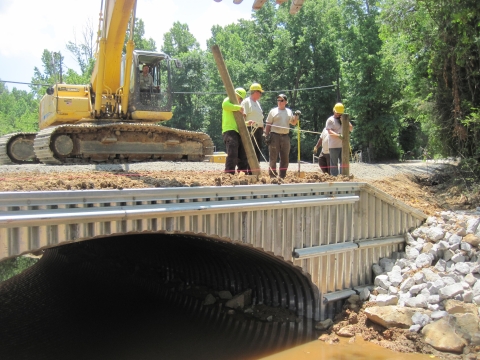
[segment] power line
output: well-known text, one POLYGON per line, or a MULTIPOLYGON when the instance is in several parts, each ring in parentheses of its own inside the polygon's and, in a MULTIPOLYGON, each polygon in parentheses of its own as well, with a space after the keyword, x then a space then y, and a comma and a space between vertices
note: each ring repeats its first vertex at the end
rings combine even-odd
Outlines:
MULTIPOLYGON (((298 91, 311 90, 327 88, 335 87, 337 85, 326 85, 324 86, 313 87, 307 88, 287 89, 279 90, 267 90, 263 92, 265 93, 277 93, 293 91, 298 91)), ((226 92, 180 92, 174 91, 176 92, 172 92, 172 94, 188 94, 207 95, 219 95, 226 94, 226 92)))
POLYGON ((4 80, 0 80, 0 82, 5 83, 10 83, 26 85, 32 85, 47 86, 51 86, 50 84, 46 84, 32 83, 19 82, 13 81, 4 80))

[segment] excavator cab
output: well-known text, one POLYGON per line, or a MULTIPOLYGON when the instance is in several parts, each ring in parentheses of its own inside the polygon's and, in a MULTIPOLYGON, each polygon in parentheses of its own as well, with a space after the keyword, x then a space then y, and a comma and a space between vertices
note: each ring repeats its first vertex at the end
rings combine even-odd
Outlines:
POLYGON ((178 67, 182 65, 164 53, 147 51, 135 50, 133 56, 130 86, 130 92, 128 110, 133 119, 140 118, 147 120, 152 116, 156 117, 156 121, 165 121, 171 118, 172 99, 171 88, 171 63, 178 67), (148 76, 152 78, 147 87, 140 80, 144 76, 142 70, 144 66, 148 66, 148 76))

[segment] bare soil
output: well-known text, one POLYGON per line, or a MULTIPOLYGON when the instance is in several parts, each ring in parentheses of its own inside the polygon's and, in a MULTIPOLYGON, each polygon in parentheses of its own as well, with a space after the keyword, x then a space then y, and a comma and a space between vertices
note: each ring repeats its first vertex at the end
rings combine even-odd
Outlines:
POLYGON ((168 187, 223 186, 257 184, 302 183, 309 183, 357 181, 367 182, 403 202, 430 215, 445 209, 465 209, 474 208, 480 204, 480 196, 474 192, 469 195, 464 186, 452 184, 454 173, 447 167, 430 174, 398 173, 393 176, 371 178, 351 176, 342 176, 334 177, 318 172, 302 172, 302 177, 297 176, 297 172, 289 171, 285 179, 270 178, 265 170, 258 179, 251 176, 246 176, 242 173, 231 175, 218 171, 122 171, 107 171, 71 172, 63 170, 58 172, 12 171, 3 171, 0 176, 0 192, 11 191, 45 191, 68 190, 107 189, 157 188, 168 187))

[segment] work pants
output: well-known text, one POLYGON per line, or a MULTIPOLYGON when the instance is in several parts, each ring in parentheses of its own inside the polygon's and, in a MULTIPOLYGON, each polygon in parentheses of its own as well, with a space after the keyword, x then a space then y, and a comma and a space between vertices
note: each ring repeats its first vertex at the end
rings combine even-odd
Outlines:
POLYGON ((331 148, 329 149, 330 157, 330 174, 333 176, 337 176, 340 172, 341 175, 341 164, 342 148, 331 148), (339 169, 338 168, 340 164, 340 171, 339 173, 339 169))
POLYGON ((270 177, 276 177, 277 173, 276 164, 278 157, 280 157, 280 165, 279 172, 280 178, 285 178, 289 163, 290 143, 290 139, 289 134, 279 134, 270 132, 271 138, 271 142, 269 146, 269 173, 270 177))
MULTIPOLYGON (((256 156, 257 156, 257 159, 260 163, 263 159, 263 158, 261 154, 263 146, 263 134, 264 130, 263 127, 257 127, 253 133, 253 136, 252 141, 256 156)), ((251 135, 254 127, 250 126, 247 126, 248 131, 251 135)))
POLYGON ((248 164, 246 155, 244 147, 240 137, 239 133, 233 130, 229 130, 222 134, 224 143, 225 144, 227 156, 225 166, 225 172, 228 173, 235 174, 236 169, 238 165, 238 171, 243 171, 247 172, 247 168, 248 164))
POLYGON ((330 154, 326 154, 322 151, 319 156, 318 161, 320 167, 323 173, 330 174, 330 154))

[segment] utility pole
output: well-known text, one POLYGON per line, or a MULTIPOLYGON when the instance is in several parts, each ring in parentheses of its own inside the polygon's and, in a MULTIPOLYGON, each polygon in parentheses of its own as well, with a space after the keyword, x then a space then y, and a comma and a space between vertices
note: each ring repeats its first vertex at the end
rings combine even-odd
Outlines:
MULTIPOLYGON (((240 112, 234 112, 234 117, 238 127, 240 136, 247 156, 247 159, 253 175, 258 177, 260 174, 260 166, 254 150, 253 144, 249 135, 243 116, 240 112)), ((232 104, 238 104, 237 98, 235 92, 228 70, 225 65, 224 60, 218 45, 212 45, 212 52, 227 93, 229 99, 232 104)))

